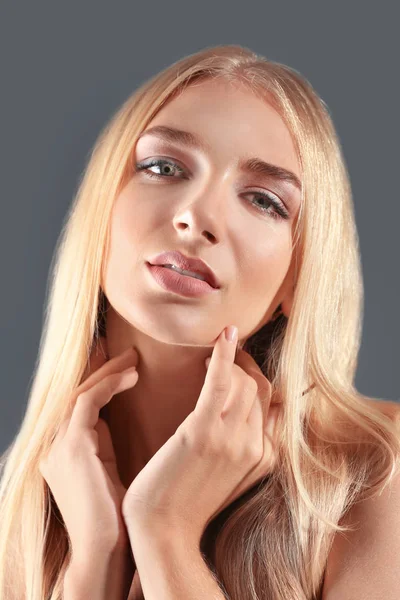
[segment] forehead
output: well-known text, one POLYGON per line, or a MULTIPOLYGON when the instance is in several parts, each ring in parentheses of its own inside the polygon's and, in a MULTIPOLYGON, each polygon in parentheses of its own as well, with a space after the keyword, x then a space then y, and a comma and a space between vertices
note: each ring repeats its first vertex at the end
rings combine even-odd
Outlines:
POLYGON ((209 79, 191 84, 162 107, 145 129, 149 129, 157 125, 166 125, 193 133, 202 143, 201 150, 209 154, 211 158, 216 159, 221 156, 234 160, 238 158, 255 156, 294 172, 301 180, 301 171, 294 144, 289 130, 277 110, 265 99, 259 98, 239 82, 229 82, 222 80, 209 79))

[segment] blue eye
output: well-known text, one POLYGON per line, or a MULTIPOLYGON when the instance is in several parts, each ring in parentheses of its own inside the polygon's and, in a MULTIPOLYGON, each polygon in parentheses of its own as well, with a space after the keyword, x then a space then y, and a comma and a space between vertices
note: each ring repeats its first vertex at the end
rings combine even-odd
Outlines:
POLYGON ((184 173, 184 169, 183 169, 178 165, 175 162, 164 159, 157 159, 155 158, 143 163, 136 163, 136 171, 145 171, 147 176, 157 178, 170 176, 171 171, 175 170, 182 174, 184 173), (160 174, 154 173, 148 169, 151 167, 156 166, 161 170, 163 164, 168 165, 169 171, 167 171, 167 174, 160 174))
POLYGON ((254 195, 256 199, 260 200, 260 199, 266 202, 274 207, 274 212, 270 213, 268 208, 262 207, 255 205, 262 212, 269 214, 274 218, 278 219, 289 219, 290 217, 288 212, 281 201, 280 201, 274 196, 266 192, 251 192, 252 195, 254 195))
MULTIPOLYGON (((250 203, 260 212, 268 215, 277 220, 287 220, 291 217, 289 213, 282 202, 275 195, 260 191, 249 193, 255 197, 255 200, 250 203), (256 200, 260 200, 268 204, 273 207, 272 211, 267 207, 256 204, 256 200)), ((141 163, 136 163, 135 167, 136 172, 143 171, 148 177, 157 179, 168 178, 177 178, 170 175, 170 173, 176 171, 180 174, 184 174, 185 172, 176 162, 165 159, 154 158, 141 163), (156 166, 161 170, 163 165, 167 165, 167 174, 153 173, 149 168, 156 166)))

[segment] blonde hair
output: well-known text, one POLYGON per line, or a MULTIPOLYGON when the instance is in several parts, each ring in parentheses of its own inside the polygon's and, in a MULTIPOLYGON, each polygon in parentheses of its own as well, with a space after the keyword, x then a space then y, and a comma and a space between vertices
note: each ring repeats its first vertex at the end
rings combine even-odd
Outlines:
POLYGON ((108 250, 110 217, 114 200, 131 175, 133 149, 140 133, 166 102, 196 81, 213 78, 242 82, 250 91, 276 107, 292 135, 302 172, 302 200, 295 238, 297 265, 294 299, 289 319, 283 315, 260 330, 245 345, 281 397, 283 409, 279 422, 278 462, 273 472, 217 515, 209 524, 202 539, 201 550, 222 590, 233 600, 281 599, 286 600, 312 599, 320 593, 326 561, 335 532, 350 530, 338 522, 356 501, 379 492, 392 480, 400 451, 397 403, 381 403, 356 391, 353 383, 360 343, 363 293, 358 242, 349 180, 339 142, 327 107, 304 77, 287 66, 274 62, 238 45, 220 45, 184 57, 143 84, 123 104, 98 137, 61 233, 51 270, 47 309, 26 412, 20 430, 2 457, 2 478, 0 488, 0 597, 4 600, 23 596, 28 600, 59 600, 71 549, 62 517, 38 466, 69 410, 66 400, 82 379, 93 343, 104 324, 104 294, 101 288, 102 271, 108 250))

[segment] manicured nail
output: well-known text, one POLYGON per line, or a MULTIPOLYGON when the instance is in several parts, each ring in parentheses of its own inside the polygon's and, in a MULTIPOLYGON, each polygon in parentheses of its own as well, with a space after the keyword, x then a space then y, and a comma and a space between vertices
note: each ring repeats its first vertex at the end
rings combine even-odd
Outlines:
POLYGON ((230 326, 225 329, 225 334, 226 340, 228 340, 230 342, 236 342, 237 340, 238 332, 238 328, 235 326, 230 326))

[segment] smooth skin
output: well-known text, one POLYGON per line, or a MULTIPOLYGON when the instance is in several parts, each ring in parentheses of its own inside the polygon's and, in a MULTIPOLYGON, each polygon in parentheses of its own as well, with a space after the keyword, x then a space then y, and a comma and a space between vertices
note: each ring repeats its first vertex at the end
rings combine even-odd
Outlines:
POLYGON ((293 296, 293 281, 295 262, 292 241, 302 195, 297 188, 258 174, 243 173, 238 168, 239 159, 255 157, 292 171, 301 180, 301 171, 292 138, 282 118, 266 100, 258 98, 239 84, 208 80, 191 86, 164 106, 147 125, 146 131, 160 124, 192 133, 209 147, 206 151, 184 147, 178 142, 164 141, 153 135, 142 135, 132 152, 132 175, 115 200, 110 222, 110 244, 103 271, 101 284, 109 302, 106 318, 106 342, 108 355, 112 358, 131 343, 139 353, 139 378, 136 385, 120 393, 108 403, 104 415, 110 429, 122 483, 128 488, 142 470, 170 438, 195 408, 203 387, 205 375, 204 360, 211 352, 222 330, 229 324, 238 325, 240 345, 269 321, 278 306, 289 317, 293 296), (174 249, 204 259, 215 272, 221 284, 220 290, 211 296, 191 299, 160 289, 147 271, 146 261, 159 252, 174 249), (274 218, 272 204, 257 195, 261 190, 284 202, 290 216, 287 220, 274 218), (145 165, 152 157, 169 160, 169 177, 157 165, 139 171, 136 165, 145 165), (268 212, 261 212, 260 206, 268 207, 268 212))
POLYGON ((62 424, 51 446, 49 453, 40 461, 40 471, 50 488, 62 515, 71 541, 73 556, 84 561, 92 548, 104 552, 126 546, 127 542, 126 529, 121 516, 121 506, 126 490, 119 477, 115 454, 109 429, 105 421, 99 418, 100 411, 114 395, 136 384, 139 376, 136 369, 137 353, 130 347, 119 356, 107 361, 103 354, 94 349, 89 362, 92 373, 78 386, 69 402, 71 409, 71 414, 62 424))
POLYGON ((218 338, 213 350, 203 386, 195 408, 181 424, 176 431, 140 472, 128 489, 121 508, 130 533, 131 542, 135 550, 135 529, 151 526, 151 531, 163 531, 192 540, 194 547, 199 546, 201 537, 208 524, 219 512, 271 471, 275 461, 274 425, 280 407, 279 403, 270 409, 271 386, 249 354, 240 350, 235 362, 236 342, 227 340, 223 331, 218 338))
POLYGON ((219 81, 205 81, 185 89, 183 93, 166 104, 148 124, 145 131, 157 125, 169 126, 192 133, 209 146, 208 152, 186 148, 176 142, 165 142, 150 134, 142 136, 132 150, 131 175, 115 200, 111 216, 109 253, 106 257, 101 282, 109 303, 106 315, 106 337, 109 356, 113 357, 130 344, 135 346, 140 357, 139 378, 137 385, 123 392, 107 406, 107 418, 115 446, 121 478, 127 489, 137 475, 194 409, 204 382, 204 363, 224 327, 233 324, 238 327, 240 345, 265 324, 280 305, 287 317, 291 308, 295 262, 292 240, 301 198, 300 192, 292 186, 255 173, 242 173, 238 168, 238 160, 253 156, 290 170, 301 178, 300 168, 291 136, 280 116, 267 102, 256 97, 241 86, 219 81), (145 261, 162 251, 174 249, 202 259, 214 270, 222 285, 217 293, 197 298, 187 298, 160 288, 149 273, 145 261), (289 220, 277 220, 272 216, 273 206, 256 195, 263 190, 286 202, 290 212, 289 220), (146 164, 153 158, 164 158, 177 164, 184 173, 168 163, 133 172, 135 164, 146 164), (269 209, 267 213, 261 212, 260 205, 269 209))
MULTIPOLYGON (((167 585, 161 574, 156 578, 152 566, 140 550, 143 536, 155 539, 182 539, 194 549, 199 549, 201 537, 210 521, 222 510, 272 470, 276 462, 278 437, 276 424, 281 408, 280 402, 271 403, 271 385, 248 353, 239 349, 235 359, 236 341, 227 341, 224 330, 217 339, 208 366, 204 384, 195 408, 178 428, 176 432, 152 458, 131 484, 123 501, 122 510, 128 530, 137 568, 135 572, 128 600, 138 600, 144 597, 161 597, 167 585), (142 573, 143 589, 139 573, 142 573)), ((221 594, 213 580, 208 575, 205 584, 210 586, 210 593, 221 594)), ((178 586, 183 598, 184 590, 178 581, 178 586)), ((171 598, 175 592, 171 586, 171 598)), ((191 582, 184 583, 191 588, 191 582)))
MULTIPOLYGON (((235 362, 236 341, 227 341, 224 330, 219 337, 212 353, 201 394, 194 410, 140 473, 127 491, 119 477, 115 454, 108 425, 99 415, 113 395, 136 384, 138 377, 138 353, 131 347, 116 358, 108 360, 99 346, 94 347, 84 379, 71 398, 71 414, 62 424, 47 456, 40 464, 41 472, 52 492, 62 515, 71 541, 73 560, 86 567, 93 548, 107 556, 116 548, 123 550, 131 545, 134 553, 137 527, 159 532, 173 531, 174 536, 181 534, 198 546, 203 532, 213 517, 273 468, 275 443, 274 430, 280 405, 270 406, 270 384, 248 353, 238 350, 235 362)), ((137 569, 130 593, 130 598, 139 598, 142 592, 137 569)))
MULTIPOLYGON (((150 178, 149 173, 160 174, 160 167, 134 172, 115 200, 111 222, 111 243, 101 283, 110 304, 107 314, 105 343, 110 361, 115 360, 129 345, 134 345, 138 354, 138 380, 104 401, 103 413, 110 432, 121 482, 126 491, 133 483, 126 514, 134 527, 129 508, 134 509, 133 493, 141 478, 143 486, 136 490, 148 508, 148 493, 155 484, 161 453, 169 462, 169 481, 182 482, 173 460, 179 436, 163 448, 195 409, 203 389, 206 374, 204 360, 210 353, 223 329, 230 324, 237 324, 241 343, 267 323, 278 305, 289 317, 293 295, 293 270, 292 236, 300 203, 300 192, 256 175, 244 175, 236 169, 239 158, 254 156, 290 170, 300 178, 300 169, 291 137, 279 114, 267 103, 240 86, 231 86, 221 81, 206 81, 189 88, 165 105, 147 126, 166 125, 193 133, 209 146, 208 152, 185 148, 176 143, 167 143, 149 135, 141 138, 133 152, 132 165, 156 157, 171 160, 184 170, 184 176, 173 168, 168 177, 150 178), (145 260, 166 249, 178 249, 187 254, 203 258, 213 269, 223 285, 216 295, 194 300, 161 290, 146 271, 145 260), (270 214, 264 215, 252 204, 258 190, 270 191, 291 206, 289 221, 276 221, 270 214)), ((116 515, 117 494, 111 492, 111 500, 105 493, 98 505, 99 513, 109 522, 114 544, 119 538, 121 523, 116 515)), ((93 489, 110 490, 109 480, 94 458, 93 444, 86 447, 97 475, 93 489)), ((240 386, 247 371, 238 354, 233 365, 233 381, 240 386), (235 378, 236 366, 243 369, 243 376, 235 378)), ((201 474, 206 466, 191 451, 185 458, 191 458, 201 474)), ((222 494, 207 506, 211 512, 222 502, 222 494)), ((210 516, 203 513, 195 526, 199 529, 210 516)), ((87 536, 90 541, 96 533, 89 522, 87 536)), ((355 552, 346 554, 346 566, 350 565, 355 552)), ((381 557, 390 543, 382 546, 381 557)), ((82 487, 87 481, 82 474, 82 487)), ((191 416, 186 425, 195 421, 191 416)))

